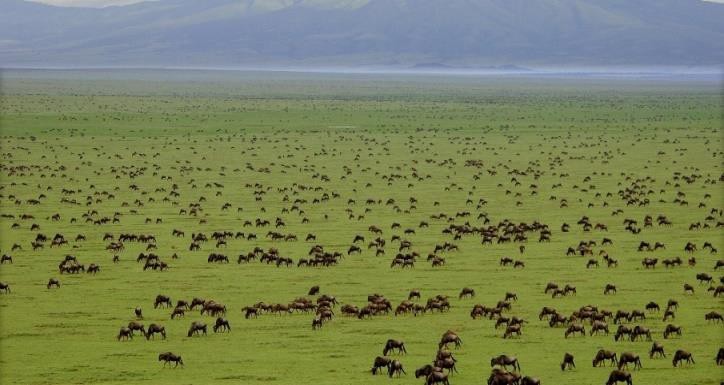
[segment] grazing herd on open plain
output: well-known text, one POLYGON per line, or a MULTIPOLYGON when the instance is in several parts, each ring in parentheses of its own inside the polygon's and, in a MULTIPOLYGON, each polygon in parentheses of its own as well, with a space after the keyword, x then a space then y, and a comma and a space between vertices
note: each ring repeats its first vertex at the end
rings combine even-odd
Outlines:
MULTIPOLYGON (((2 257, 3 271, 36 254, 52 255, 58 263, 42 283, 46 291, 64 290, 66 277, 114 275, 114 265, 135 263, 139 274, 176 274, 178 261, 187 259, 219 269, 242 269, 257 263, 278 269, 267 274, 284 274, 285 269, 335 269, 356 258, 369 257, 395 274, 413 274, 421 268, 445 273, 454 280, 456 261, 467 246, 482 254, 493 245, 509 249, 484 266, 515 274, 535 274, 541 306, 524 311, 539 313, 537 318, 523 317, 515 279, 486 283, 481 261, 481 282, 463 282, 456 293, 436 293, 422 282, 416 287, 400 287, 396 294, 366 293, 366 302, 356 302, 327 290, 329 282, 308 282, 309 290, 283 302, 228 303, 217 298, 173 297, 159 288, 157 296, 137 305, 130 321, 116 322, 114 336, 122 344, 133 340, 137 332, 147 340, 183 338, 167 332, 165 322, 144 323, 144 312, 167 313, 168 322, 187 322, 186 338, 204 338, 210 333, 241 333, 249 323, 263 322, 266 317, 300 316, 312 331, 323 333, 340 319, 356 322, 395 317, 429 317, 441 324, 452 310, 463 309, 475 325, 482 321, 502 339, 524 340, 532 324, 558 330, 559 339, 608 338, 607 349, 592 349, 585 358, 560 350, 560 371, 578 370, 575 364, 592 360, 593 367, 615 366, 593 382, 631 384, 647 360, 671 359, 671 366, 724 365, 724 348, 710 349, 707 356, 693 356, 685 340, 690 327, 676 323, 691 296, 707 296, 710 310, 699 314, 711 336, 721 336, 724 261, 718 255, 724 223, 721 188, 724 173, 678 165, 667 174, 649 175, 645 169, 619 170, 580 170, 576 176, 556 171, 562 164, 579 160, 562 152, 545 155, 548 164, 532 160, 524 167, 511 167, 503 148, 485 150, 484 136, 464 137, 451 132, 434 138, 364 132, 333 133, 334 140, 319 138, 321 145, 313 148, 288 143, 283 147, 287 157, 265 163, 214 164, 165 159, 173 148, 117 151, 89 147, 73 153, 75 170, 50 155, 29 163, 20 155, 29 151, 16 139, 5 139, 2 169, 3 235, 11 241, 2 257), (668 283, 679 287, 679 296, 658 302, 642 296, 640 309, 597 306, 595 298, 621 295, 622 283, 608 282, 597 293, 581 292, 574 284, 530 271, 536 246, 564 238, 571 243, 562 246, 555 258, 569 260, 569 268, 583 274, 592 269, 610 269, 613 278, 618 268, 636 266, 641 280, 662 269, 687 269, 687 281, 668 283), (527 212, 531 220, 490 214, 489 208, 505 200, 522 209, 531 200, 547 200, 555 216, 527 212), (332 222, 355 230, 352 238, 331 241, 317 225, 332 222), (412 154, 393 165, 370 171, 374 161, 391 157, 390 141, 412 154), (462 151, 457 158, 425 156, 438 140, 462 151), (617 341, 647 341, 649 354, 615 350, 617 341), (569 206, 608 210, 608 217, 568 214, 569 206), (103 244, 93 249, 94 260, 81 260, 75 251, 91 240, 103 244), (79 169, 106 178, 104 184, 80 181, 72 177, 79 169), (505 294, 493 303, 476 303, 477 294, 491 289, 505 294), (556 308, 555 300, 574 297, 581 305, 569 313, 556 308), (607 251, 627 236, 636 239, 635 247, 628 245, 623 256, 607 251), (438 195, 462 191, 468 196, 453 205, 441 203, 438 195), (370 196, 364 192, 377 183, 396 190, 394 194, 370 196), (649 241, 651 233, 681 232, 682 227, 689 229, 667 241, 649 241), (234 217, 238 226, 215 227, 216 214, 234 217), (243 206, 226 195, 230 190, 254 201, 243 206), (476 188, 493 183, 497 195, 481 195, 476 188), (389 212, 389 221, 367 219, 379 211, 389 212), (346 155, 346 162, 328 163, 329 154, 346 155), (663 250, 674 250, 679 256, 663 259, 656 255, 663 250), (350 148, 338 143, 355 143, 364 148, 345 154, 350 148), (286 246, 303 244, 304 253, 292 253, 286 246), (148 208, 164 206, 164 214, 146 214, 148 208), (182 243, 183 249, 164 245, 163 239, 182 243), (36 178, 32 189, 19 189, 30 178, 36 178), (600 188, 594 184, 600 179, 617 181, 600 188), (633 209, 649 212, 642 216, 627 215, 633 209), (683 212, 697 219, 682 224, 683 212), (434 188, 435 194, 415 192, 434 188), (363 186, 350 190, 345 183, 363 186), (123 227, 133 221, 133 231, 123 227)), ((465 333, 454 329, 442 329, 437 347, 429 350, 430 362, 406 362, 409 346, 398 336, 390 336, 375 357, 359 357, 359 362, 371 362, 371 375, 385 373, 390 377, 413 376, 428 385, 453 383, 459 362, 455 352, 465 350, 465 333)), ((526 363, 502 351, 493 357, 477 357, 478 362, 490 363, 482 381, 490 385, 530 385, 542 383, 535 376, 521 374, 526 363)), ((248 155, 281 149, 273 142, 284 134, 275 132, 257 139, 238 134, 229 139, 247 146, 248 155)), ((157 361, 176 366, 194 365, 182 359, 183 352, 161 351, 157 361)), ((2 280, 3 301, 11 302, 18 290, 39 290, 2 280)), ((71 151, 49 141, 39 142, 48 154, 71 151)), ((597 152, 602 158, 626 157, 609 151, 597 152)), ((569 145, 585 147, 587 142, 570 140, 569 145)), ((721 156, 721 150, 714 148, 709 156, 721 156)), ((512 135, 506 138, 511 144, 521 139, 512 135)), ((119 320, 127 316, 119 309, 119 320)))

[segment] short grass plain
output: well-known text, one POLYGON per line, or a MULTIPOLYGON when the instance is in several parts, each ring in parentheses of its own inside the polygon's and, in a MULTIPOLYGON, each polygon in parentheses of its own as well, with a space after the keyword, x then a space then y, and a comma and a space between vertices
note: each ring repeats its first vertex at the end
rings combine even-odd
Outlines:
POLYGON ((721 273, 713 268, 720 256, 703 249, 689 255, 682 250, 687 241, 721 249, 722 171, 722 95, 718 81, 537 78, 151 71, 7 71, 2 74, 1 132, 2 148, 0 250, 15 261, 0 266, 0 281, 10 284, 12 293, 0 295, 0 382, 4 384, 335 384, 422 383, 412 372, 433 359, 441 333, 451 328, 461 336, 464 345, 455 351, 459 372, 450 377, 451 384, 484 384, 490 371, 489 359, 502 353, 518 356, 523 374, 539 377, 543 384, 604 384, 611 368, 593 368, 590 362, 598 348, 641 354, 644 369, 633 371, 634 384, 719 384, 724 375, 713 359, 724 342, 723 325, 704 321, 704 313, 722 310, 722 303, 694 279, 697 272, 713 274, 717 286, 721 273), (553 306, 566 315, 588 303, 612 311, 642 309, 649 300, 664 305, 670 297, 681 303, 672 323, 683 327, 683 336, 664 340, 661 313, 649 313, 643 323, 665 347, 668 359, 648 359, 651 342, 614 342, 613 335, 563 338, 564 331, 537 319, 542 306, 553 306), (368 294, 381 293, 398 305, 412 288, 422 291, 422 301, 437 294, 451 295, 451 311, 417 316, 383 315, 364 320, 338 315, 320 330, 311 330, 312 314, 264 315, 247 321, 239 309, 257 302, 288 303, 316 284, 343 304, 365 305, 368 294), (521 255, 517 243, 482 245, 480 235, 465 235, 459 241, 442 232, 450 223, 483 226, 478 214, 486 212, 493 225, 507 218, 515 223, 539 221, 552 229, 552 241, 540 243, 532 232, 521 255), (214 318, 189 311, 184 319, 169 320, 170 310, 152 308, 157 293, 175 300, 202 297, 227 304, 232 331, 187 339, 186 330, 194 319, 213 324, 214 318), (237 255, 257 247, 278 247, 282 256, 301 259, 315 243, 345 255, 337 266, 313 268, 234 263, 237 255), (490 320, 472 320, 468 314, 475 303, 493 306, 509 290, 519 296, 509 313, 527 319, 522 336, 505 340, 490 320), (168 272, 144 271, 135 258, 146 246, 129 242, 115 264, 102 239, 105 233, 153 234, 168 272), (368 370, 388 338, 404 339, 409 353, 398 357, 408 373, 400 378, 373 377, 368 370), (145 324, 160 323, 169 331, 167 340, 117 342, 118 329, 132 320, 135 306, 143 308, 145 324), (230 239, 225 249, 208 242, 198 251, 188 251, 191 232, 252 231, 258 240, 230 239), (371 241, 370 224, 382 227, 386 255, 378 256, 364 245, 361 255, 346 255, 356 233, 371 241), (422 257, 412 269, 389 268, 397 249, 393 234, 409 240, 422 257), (100 274, 59 275, 57 265, 69 253, 84 264, 100 264, 100 274), (642 257, 674 258, 696 257, 698 265, 643 270, 642 257), (566 256, 566 249, 583 240, 597 240, 594 256, 602 267, 586 269, 588 257, 566 256), (33 251, 30 244, 37 234, 64 234, 70 245, 33 251), (456 243, 460 251, 443 253, 447 265, 433 269, 424 257, 445 240, 456 243), (548 282, 577 285, 577 295, 553 299, 542 291, 548 282), (639 184, 649 205, 626 205, 618 191, 639 184), (166 369, 156 359, 163 350, 183 355, 184 368, 166 369), (81 216, 91 209, 108 218, 119 212, 120 223, 93 226, 81 216), (673 369, 670 358, 677 349, 692 351, 696 364, 673 369), (585 231, 576 223, 583 215, 608 226, 608 231, 585 231), (298 242, 272 241, 264 237, 269 230, 297 234, 298 242), (643 227, 644 216, 665 215, 674 225, 643 227), (576 356, 576 370, 562 372, 558 366, 565 351, 576 356), (666 250, 637 252, 639 241, 664 242, 666 250), (229 255, 231 264, 209 264, 205 258, 213 251, 229 255), (498 266, 502 255, 525 261, 524 269, 498 266), (620 262, 618 268, 607 268, 597 253, 602 249, 620 262), (623 218, 636 219, 642 231, 636 235, 624 230, 623 218), (270 219, 271 228, 243 227, 244 220, 270 219), (194 202, 204 208, 197 217, 178 213, 194 202), (457 295, 463 286, 476 289, 475 298, 458 300, 457 295), (44 287, 50 277, 60 278, 61 289, 44 287), (617 295, 602 295, 606 283, 617 285, 617 295), (711 225, 708 229, 688 230, 694 221, 711 225), (296 201, 305 214, 284 211, 296 201), (695 285, 694 295, 684 295, 683 283, 695 285), (465 166, 468 160, 482 160, 482 168, 465 166), (172 237, 172 229, 185 230, 186 238, 172 237), (275 217, 284 219, 286 227, 273 228, 275 217), (603 236, 613 239, 612 246, 600 246, 603 236), (312 203, 325 193, 339 197, 312 203), (316 234, 317 241, 304 242, 307 233, 316 234), (145 223, 145 218, 161 218, 164 223, 145 223), (571 232, 560 232, 563 222, 571 224, 571 232), (443 212, 452 220, 430 218, 443 212), (179 196, 168 196, 175 183, 179 196), (256 202, 254 191, 266 191, 256 202), (77 233, 88 240, 73 242, 77 233), (470 217, 454 217, 465 210, 470 217))

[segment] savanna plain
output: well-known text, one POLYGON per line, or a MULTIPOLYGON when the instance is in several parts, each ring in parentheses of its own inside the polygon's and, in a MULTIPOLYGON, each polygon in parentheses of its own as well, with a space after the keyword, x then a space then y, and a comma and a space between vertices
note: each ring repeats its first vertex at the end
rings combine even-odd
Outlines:
POLYGON ((721 257, 724 196, 722 188, 723 114, 720 80, 692 78, 660 79, 313 74, 206 71, 13 71, 2 72, 0 207, 0 251, 13 259, 0 264, 0 281, 9 288, 0 294, 0 384, 424 384, 414 371, 434 361, 443 332, 453 331, 463 342, 446 346, 456 360, 449 384, 485 384, 491 373, 491 358, 504 354, 517 357, 522 375, 539 378, 542 384, 605 384, 613 367, 591 365, 599 349, 640 355, 642 368, 627 365, 634 384, 719 384, 724 375, 715 358, 724 344, 724 320, 705 319, 706 313, 723 313, 721 257), (403 341, 408 353, 387 353, 406 370, 402 376, 370 373, 388 338, 403 341), (119 338, 119 330, 133 322, 163 326, 166 336, 119 338), (316 309, 297 309, 299 303, 317 303, 321 295, 333 297, 332 317, 313 330, 316 309), (200 312, 204 304, 171 319, 176 303, 197 298, 225 306, 225 313, 200 312), (649 328, 652 338, 613 338, 620 326, 649 328), (472 318, 472 309, 495 309, 508 293, 517 294, 498 315, 472 318), (591 334, 591 313, 601 314, 611 333, 591 334), (549 327, 550 316, 538 317, 543 307, 553 308, 569 322, 549 327), (157 357, 165 351, 182 356, 183 366, 165 365, 157 357), (523 318, 519 333, 505 337, 506 319, 523 318), (694 363, 671 364, 678 349, 691 353, 694 363), (208 334, 186 336, 194 321, 208 324, 208 334), (617 320, 603 312, 636 311, 645 315, 617 320), (662 343, 667 357, 648 356, 653 342, 662 343), (576 368, 560 370, 565 352, 574 356, 576 368), (576 287, 553 298, 548 284, 576 287), (228 321, 231 331, 212 331, 218 316, 228 321), (173 306, 153 306, 158 294, 169 297, 173 306), (582 325, 586 332, 564 336, 569 325, 582 325), (679 303, 664 321, 669 299, 679 303), (682 331, 663 338, 668 324, 682 331), (58 279, 59 287, 47 287, 50 279, 58 279), (405 303, 413 289, 421 295, 405 303), (459 298, 463 288, 475 293, 459 298), (617 290, 604 295, 608 283, 617 290))

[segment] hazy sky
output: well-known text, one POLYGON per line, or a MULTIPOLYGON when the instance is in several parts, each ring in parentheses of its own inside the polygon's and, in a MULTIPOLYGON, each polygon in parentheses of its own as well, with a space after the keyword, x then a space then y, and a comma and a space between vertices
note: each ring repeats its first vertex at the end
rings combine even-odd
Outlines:
MULTIPOLYGON (((122 5, 136 3, 144 0, 30 0, 33 1, 54 5, 67 6, 82 6, 101 7, 113 5, 122 5)), ((724 3, 724 0, 703 0, 706 1, 710 1, 715 2, 724 3)))

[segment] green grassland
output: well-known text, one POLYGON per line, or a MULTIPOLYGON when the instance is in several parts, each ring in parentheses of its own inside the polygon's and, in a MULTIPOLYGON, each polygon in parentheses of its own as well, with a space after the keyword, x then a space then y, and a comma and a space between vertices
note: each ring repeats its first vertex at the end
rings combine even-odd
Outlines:
POLYGON ((13 293, 0 295, 0 384, 422 384, 412 372, 433 359, 441 333, 451 328, 461 336, 464 345, 455 351, 459 372, 450 377, 452 384, 484 384, 490 371, 489 358, 505 353, 519 357, 523 374, 539 377, 543 384, 604 384, 611 368, 593 368, 590 362, 598 348, 641 354, 644 368, 633 373, 634 384, 719 384, 724 375, 713 359, 724 342, 723 325, 704 321, 704 314, 724 307, 694 276, 704 272, 720 277, 713 264, 722 257, 700 248, 706 240, 722 250, 721 212, 709 213, 723 208, 721 86, 711 81, 532 78, 231 73, 8 71, 2 74, 0 212, 16 217, 0 219, 0 251, 12 255, 15 263, 0 265, 0 281, 10 284, 13 293), (542 306, 553 306, 566 315, 588 303, 612 311, 642 309, 649 300, 664 305, 670 297, 681 302, 673 323, 683 327, 683 336, 664 340, 662 314, 649 314, 643 323, 665 347, 668 359, 648 359, 651 342, 614 342, 613 335, 563 338, 564 331, 537 319, 542 306), (312 314, 264 315, 247 321, 240 309, 259 301, 287 303, 316 284, 343 304, 366 305, 367 294, 382 293, 396 305, 415 287, 422 291, 422 302, 438 294, 451 295, 452 311, 415 317, 386 315, 363 320, 338 315, 320 330, 311 330, 312 314), (550 243, 537 243, 537 233, 529 233, 522 256, 516 243, 482 245, 480 235, 467 235, 456 241, 441 231, 451 223, 482 226, 481 212, 492 220, 547 224, 553 233, 550 243), (214 318, 189 311, 184 319, 169 320, 170 309, 152 309, 156 294, 166 294, 175 300, 202 297, 227 304, 232 331, 187 339, 186 330, 194 319, 213 324, 214 318), (313 268, 234 263, 237 256, 259 246, 298 260, 316 243, 345 255, 337 266, 313 268), (115 265, 103 239, 105 233, 155 234, 160 257, 171 265, 167 272, 144 271, 135 258, 146 246, 128 242, 115 265), (504 339, 492 320, 472 320, 468 314, 475 303, 494 306, 510 290, 520 297, 509 313, 527 319, 521 338, 504 339), (368 373, 387 338, 404 339, 409 353, 399 357, 408 374, 394 379, 368 373), (162 323, 168 331, 167 340, 117 342, 118 329, 132 320, 135 306, 143 307, 145 323, 162 323), (618 268, 585 268, 588 257, 566 256, 566 249, 582 240, 596 240, 595 259, 601 249, 620 261, 618 268), (191 232, 253 231, 259 240, 230 239, 225 249, 208 242, 198 251, 188 251, 191 232), (698 244, 697 265, 643 270, 641 258, 690 258, 683 250, 687 240, 698 244), (356 233, 371 241, 370 225, 380 226, 387 243, 384 257, 365 247, 360 255, 346 255, 356 233), (401 235, 422 255, 413 269, 389 268, 398 247, 391 236, 401 235), (101 266, 100 274, 59 275, 57 266, 67 253, 101 266), (64 234, 70 245, 33 251, 30 244, 37 234, 64 234), (618 193, 638 180, 651 204, 627 206, 618 193), (456 243, 460 251, 442 253, 448 264, 433 269, 424 257, 445 240, 456 243), (553 299, 542 291, 548 282, 577 285, 577 295, 553 299), (163 368, 156 355, 167 350, 184 356, 184 368, 163 368), (119 224, 92 225, 81 216, 90 210, 98 210, 96 218, 121 213, 119 224), (693 352, 695 364, 673 369, 670 358, 678 348, 693 352), (674 225, 642 228, 645 215, 665 215, 674 225), (268 230, 297 234, 298 242, 272 241, 264 237, 268 230), (610 230, 584 232, 576 222, 584 215, 610 230), (577 369, 563 372, 557 367, 566 351, 576 356, 577 369), (227 254, 232 264, 208 264, 206 258, 211 251, 227 254), (525 269, 498 266, 502 255, 525 261, 525 269), (637 252, 641 241, 666 243, 666 250, 637 252), (624 230, 623 218, 636 219, 643 231, 636 235, 624 230), (457 293, 466 285, 477 290, 476 298, 457 300, 457 293), (270 219, 269 228, 243 227, 244 220, 270 219), (194 202, 202 205, 198 216, 178 214, 194 202), (282 213, 298 199, 305 213, 282 213), (603 296, 606 283, 616 283, 618 294, 603 296), (50 277, 60 278, 61 289, 44 287, 50 277), (710 229, 688 230, 693 222, 709 223, 710 229), (695 295, 684 295, 683 283, 695 285, 695 295), (450 215, 451 222, 429 218, 441 212, 450 215), (467 160, 482 160, 482 168, 466 167, 467 160), (172 237, 172 228, 186 231, 186 238, 172 237), (273 228, 275 217, 283 218, 287 227, 273 228), (313 204, 324 193, 340 196, 313 204), (317 235, 317 242, 304 242, 307 232, 317 235), (612 238, 614 245, 601 247, 602 237, 612 238), (563 222, 571 224, 571 232, 559 231, 563 222), (674 202, 680 191, 687 206, 674 202), (74 242, 76 234, 85 234, 87 241, 74 242), (470 211, 470 217, 454 218, 461 211, 470 211), (168 196, 175 183, 179 197, 168 196), (253 193, 266 191, 259 202, 253 193), (145 224, 146 218, 164 222, 145 224))

